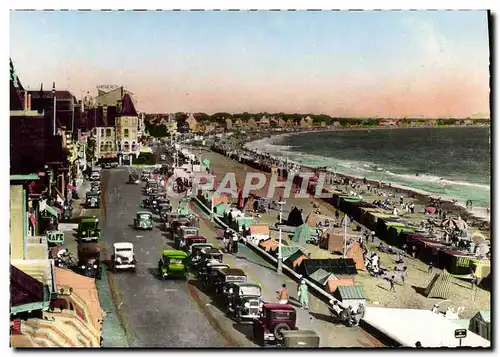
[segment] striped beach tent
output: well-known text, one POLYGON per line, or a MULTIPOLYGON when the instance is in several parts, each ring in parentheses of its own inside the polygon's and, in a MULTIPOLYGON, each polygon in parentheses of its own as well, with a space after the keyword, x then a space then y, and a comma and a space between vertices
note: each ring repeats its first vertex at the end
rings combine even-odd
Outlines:
POLYGON ((436 274, 431 281, 425 290, 423 295, 429 298, 435 298, 448 299, 451 291, 452 277, 445 269, 443 272, 436 274))

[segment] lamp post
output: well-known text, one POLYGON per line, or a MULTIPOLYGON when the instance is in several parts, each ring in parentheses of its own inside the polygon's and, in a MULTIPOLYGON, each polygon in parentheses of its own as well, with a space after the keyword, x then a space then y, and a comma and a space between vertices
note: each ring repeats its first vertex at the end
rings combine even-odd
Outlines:
POLYGON ((280 205, 279 218, 279 239, 278 256, 277 274, 282 274, 282 232, 281 228, 282 218, 282 213, 283 205, 287 202, 281 201, 277 203, 280 205))

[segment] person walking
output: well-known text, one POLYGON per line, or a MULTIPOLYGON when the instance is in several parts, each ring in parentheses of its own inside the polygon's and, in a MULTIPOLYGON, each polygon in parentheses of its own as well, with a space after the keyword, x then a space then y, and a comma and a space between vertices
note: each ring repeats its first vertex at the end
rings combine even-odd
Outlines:
POLYGON ((298 288, 298 294, 300 305, 301 303, 301 308, 304 309, 308 310, 309 309, 308 302, 308 287, 305 281, 306 280, 302 280, 298 288))
POLYGON ((282 284, 282 288, 281 289, 278 293, 278 303, 281 304, 287 304, 288 302, 288 293, 287 289, 286 284, 282 284))
POLYGON ((392 292, 396 292, 395 287, 395 276, 393 276, 389 279, 390 287, 389 291, 392 292))
POLYGON ((237 254, 238 252, 238 235, 235 233, 233 233, 232 242, 232 250, 234 254, 237 254))
POLYGON ((433 270, 433 262, 431 262, 433 261, 429 262, 428 270, 428 274, 431 274, 433 270))

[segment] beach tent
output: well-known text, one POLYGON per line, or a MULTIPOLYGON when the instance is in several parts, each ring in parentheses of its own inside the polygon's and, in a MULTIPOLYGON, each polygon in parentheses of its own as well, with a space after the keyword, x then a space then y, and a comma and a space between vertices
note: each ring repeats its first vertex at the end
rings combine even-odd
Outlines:
POLYGON ((218 215, 224 215, 224 212, 229 209, 229 206, 225 203, 221 203, 223 202, 219 203, 214 207, 214 213, 218 215))
POLYGON ((452 277, 445 269, 444 271, 435 275, 425 290, 424 289, 423 295, 429 298, 435 298, 448 299, 450 295, 451 291, 452 277))
POLYGON ((329 278, 333 275, 332 273, 320 268, 310 275, 307 277, 311 280, 312 280, 318 284, 316 285, 324 286, 329 278))
POLYGON ((205 158, 202 162, 203 166, 208 169, 210 168, 210 160, 206 159, 205 158))
POLYGON ((260 241, 269 239, 270 235, 270 230, 268 225, 266 224, 254 224, 250 225, 250 238, 255 241, 260 241))
POLYGON ((303 220, 301 211, 296 207, 294 207, 290 212, 288 216, 287 222, 287 225, 297 227, 303 224, 304 222, 303 220))
POLYGON ((285 263, 293 268, 299 266, 304 259, 308 259, 304 251, 300 249, 298 249, 291 255, 286 258, 285 263))
POLYGON ((311 236, 310 227, 306 224, 305 223, 296 228, 292 240, 295 243, 299 244, 303 244, 310 240, 311 236))
POLYGON ((235 220, 237 227, 239 231, 242 231, 243 229, 248 230, 250 226, 254 223, 254 221, 253 217, 244 216, 240 216, 235 218, 237 219, 235 220))
POLYGON ((269 240, 261 241, 260 240, 259 246, 267 252, 270 252, 274 247, 278 247, 279 243, 276 240, 272 239, 267 239, 269 240))

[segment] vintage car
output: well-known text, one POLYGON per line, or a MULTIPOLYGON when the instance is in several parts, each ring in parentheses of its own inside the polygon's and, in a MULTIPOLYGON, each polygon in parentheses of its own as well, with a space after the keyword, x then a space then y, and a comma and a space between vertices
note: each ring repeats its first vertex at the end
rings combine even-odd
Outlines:
POLYGON ((204 262, 219 261, 221 264, 223 261, 223 254, 221 250, 216 248, 206 248, 201 251, 201 260, 204 262))
POLYGON ((96 192, 100 193, 101 189, 100 186, 100 182, 94 181, 92 182, 91 183, 91 192, 96 192))
POLYGON ((187 260, 188 256, 186 252, 182 251, 174 250, 164 250, 161 258, 158 263, 158 267, 159 275, 162 279, 166 279, 168 277, 178 277, 187 278, 188 271, 187 270, 187 260))
POLYGON ((92 170, 91 174, 90 175, 90 181, 99 181, 100 179, 100 171, 98 170, 92 170))
POLYGON ((245 282, 227 283, 226 289, 227 293, 226 298, 226 303, 229 313, 238 321, 245 319, 251 319, 258 318, 260 314, 262 302, 261 300, 262 296, 262 289, 260 285, 253 283, 245 282))
POLYGON ((282 330, 283 340, 281 345, 286 348, 318 348, 320 343, 320 338, 318 334, 314 331, 310 330, 282 330))
POLYGON ((86 209, 96 209, 100 208, 100 197, 99 193, 90 191, 86 193, 85 206, 86 209))
POLYGON ((158 182, 154 180, 150 181, 149 180, 146 186, 145 191, 147 194, 151 194, 156 193, 158 192, 160 187, 159 186, 158 182))
POLYGON ((118 270, 131 270, 135 272, 137 262, 135 258, 133 244, 128 242, 119 242, 113 244, 114 253, 111 258, 112 269, 115 273, 118 270))
POLYGON ((190 255, 190 261, 191 265, 195 270, 197 266, 201 261, 202 251, 205 249, 210 248, 208 249, 212 248, 212 245, 207 243, 193 243, 189 248, 188 254, 190 255))
POLYGON ((230 268, 228 264, 225 264, 215 260, 213 261, 204 262, 198 274, 198 278, 202 283, 203 287, 206 289, 213 290, 215 286, 214 285, 215 280, 220 270, 224 269, 228 269, 230 268))
POLYGON ((204 236, 196 235, 188 235, 184 236, 184 245, 183 250, 190 254, 191 249, 189 248, 194 244, 204 244, 208 241, 207 240, 204 236))
POLYGON ((169 229, 169 230, 171 233, 173 238, 175 239, 175 237, 178 233, 180 228, 183 227, 188 226, 189 224, 189 220, 186 218, 179 218, 171 222, 169 229))
POLYGON ((179 249, 183 249, 186 243, 185 241, 185 237, 188 236, 193 236, 198 235, 199 231, 200 230, 196 227, 180 226, 174 234, 174 240, 177 248, 179 249))
POLYGON ((81 220, 78 226, 77 232, 77 236, 80 241, 85 241, 89 242, 92 241, 96 241, 100 238, 101 232, 99 226, 99 219, 95 217, 91 217, 89 218, 85 218, 81 220))
POLYGON ((154 225, 151 212, 144 211, 140 211, 136 213, 136 217, 134 220, 134 229, 151 230, 152 230, 154 225))
POLYGON ((149 194, 148 197, 142 200, 142 207, 147 208, 153 208, 157 206, 159 200, 165 198, 166 193, 151 193, 153 194, 149 194))
POLYGON ((127 182, 129 184, 138 184, 140 183, 139 174, 136 172, 132 172, 129 174, 129 178, 127 182))
POLYGON ((99 279, 101 279, 100 253, 101 251, 100 247, 98 243, 78 243, 78 269, 81 274, 88 277, 99 279))
POLYGON ((231 283, 242 282, 242 283, 247 282, 247 277, 244 271, 240 269, 234 268, 229 268, 227 269, 222 269, 218 271, 214 279, 213 284, 214 289, 217 296, 222 297, 226 297, 228 293, 227 284, 231 283))
POLYGON ((185 215, 181 215, 176 212, 166 213, 166 218, 164 221, 164 229, 165 231, 169 230, 171 225, 173 221, 186 218, 186 216, 185 215))
POLYGON ((261 316, 253 321, 253 334, 255 339, 263 346, 267 345, 269 342, 280 343, 282 342, 284 338, 283 331, 292 330, 297 330, 296 323, 296 311, 293 305, 288 304, 264 303, 262 306, 262 311, 261 316))

